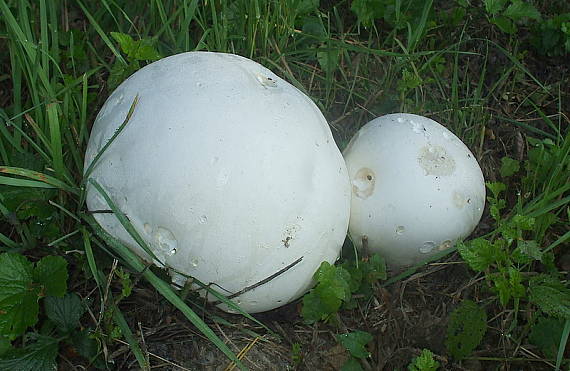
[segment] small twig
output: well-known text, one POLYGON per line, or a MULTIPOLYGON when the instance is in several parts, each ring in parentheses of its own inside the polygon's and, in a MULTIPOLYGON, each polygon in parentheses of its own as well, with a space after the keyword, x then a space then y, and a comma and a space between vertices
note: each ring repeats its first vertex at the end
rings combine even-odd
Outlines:
POLYGON ((303 257, 304 256, 302 256, 292 263, 277 272, 266 278, 237 292, 233 294, 228 296, 227 299, 232 299, 243 294, 256 288, 272 280, 281 275, 302 261, 303 257))
POLYGON ((111 210, 87 210, 86 213, 91 214, 111 214, 114 212, 111 210))

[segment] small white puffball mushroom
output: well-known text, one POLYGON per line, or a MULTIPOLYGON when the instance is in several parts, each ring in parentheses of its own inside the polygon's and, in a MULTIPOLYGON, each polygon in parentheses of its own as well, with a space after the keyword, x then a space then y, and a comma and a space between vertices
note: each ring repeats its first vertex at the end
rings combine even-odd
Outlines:
POLYGON ((457 240, 467 237, 474 229, 482 216, 485 200, 485 188, 483 174, 473 154, 452 132, 433 120, 413 114, 397 113, 376 118, 361 128, 345 149, 344 154, 352 186, 351 214, 349 228, 349 234, 357 247, 362 247, 363 237, 367 238, 368 249, 383 256, 390 267, 398 268, 418 263, 435 253, 453 246, 457 240))
MULTIPOLYGON (((312 276, 323 260, 332 263, 337 259, 348 228, 350 197, 350 186, 346 166, 325 119, 314 103, 300 91, 259 64, 237 55, 203 52, 191 52, 168 57, 144 67, 121 84, 110 96, 96 118, 86 153, 85 169, 123 122, 136 95, 140 97, 129 122, 100 158, 90 176, 101 185, 147 243, 161 263, 170 270, 174 283, 184 284, 182 273, 202 281, 228 296, 256 285, 284 269, 283 273, 232 299, 245 310, 252 313, 270 310, 299 298, 313 285, 312 276)), ((143 258, 152 260, 120 224, 113 214, 96 212, 95 217, 105 230, 122 241, 143 258)), ((95 188, 88 184, 87 204, 90 211, 110 208, 95 188)))

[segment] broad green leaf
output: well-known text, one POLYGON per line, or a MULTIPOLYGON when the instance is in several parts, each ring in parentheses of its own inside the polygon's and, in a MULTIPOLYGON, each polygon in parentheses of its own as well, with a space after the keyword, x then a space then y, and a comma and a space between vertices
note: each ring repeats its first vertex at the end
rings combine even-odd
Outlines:
POLYGON ((491 19, 491 23, 495 24, 502 32, 509 34, 513 34, 517 31, 517 27, 516 26, 511 19, 504 16, 497 16, 491 19))
POLYGON ((14 348, 5 353, 0 359, 0 371, 44 371, 57 370, 56 358, 58 351, 58 341, 53 338, 45 336, 38 336, 36 340, 32 343, 28 343, 24 348, 14 348))
POLYGON ((358 330, 350 333, 342 334, 337 335, 337 339, 349 352, 353 357, 364 359, 370 356, 370 353, 366 350, 365 346, 374 339, 370 333, 363 331, 358 330))
POLYGON ((529 300, 540 308, 544 312, 552 316, 564 319, 570 319, 570 291, 560 280, 553 276, 543 274, 529 279, 529 300))
POLYGON ((487 316, 485 310, 472 301, 468 300, 464 300, 452 313, 448 327, 447 332, 446 346, 449 352, 454 358, 459 360, 468 356, 480 343, 486 331, 487 325, 487 316))
POLYGON ((322 302, 320 295, 312 290, 312 291, 303 296, 303 303, 301 311, 301 314, 304 319, 310 323, 325 319, 332 313, 339 308, 342 301, 338 300, 338 308, 331 308, 322 302))
POLYGON ((507 0, 484 0, 485 8, 488 14, 493 15, 497 14, 498 12, 502 10, 507 0))
POLYGON ((336 70, 338 66, 339 60, 339 50, 327 50, 325 51, 321 51, 317 52, 317 59, 322 69, 326 72, 332 72, 336 70))
POLYGON ((0 254, 0 336, 4 335, 11 339, 23 333, 27 327, 34 325, 37 321, 38 313, 38 303, 40 288, 33 284, 33 265, 23 255, 8 253, 0 254))
POLYGON ((62 297, 47 296, 44 301, 45 311, 48 318, 58 326, 58 331, 65 333, 67 333, 79 327, 80 325, 79 321, 85 310, 78 295, 74 293, 69 293, 62 297))
POLYGON ((45 295, 62 297, 67 290, 67 280, 68 276, 67 267, 67 262, 64 258, 57 256, 46 256, 37 263, 33 272, 34 280, 44 287, 43 294, 45 295))
POLYGON ((509 177, 513 175, 519 171, 520 167, 520 162, 517 160, 513 159, 509 157, 502 157, 501 160, 500 175, 503 177, 509 177))
POLYGON ((530 343, 538 347, 544 354, 548 358, 555 358, 558 350, 564 326, 564 321, 556 318, 549 318, 541 317, 533 326, 528 338, 530 343))
POLYGON ((507 8, 503 14, 504 16, 509 18, 515 21, 519 21, 523 18, 528 18, 536 20, 540 20, 541 16, 540 12, 531 4, 527 2, 520 0, 513 0, 511 4, 507 8))

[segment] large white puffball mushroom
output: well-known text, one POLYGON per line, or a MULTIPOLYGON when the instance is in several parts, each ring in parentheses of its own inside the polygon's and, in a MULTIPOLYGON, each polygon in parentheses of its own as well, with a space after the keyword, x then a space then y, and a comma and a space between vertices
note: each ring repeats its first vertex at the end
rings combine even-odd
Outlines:
MULTIPOLYGON (((135 97, 140 97, 129 122, 100 158, 90 177, 100 183, 159 259, 155 263, 169 268, 174 281, 180 285, 185 281, 178 272, 194 277, 228 296, 253 286, 283 270, 281 274, 232 299, 245 310, 252 313, 270 310, 298 298, 312 286, 312 276, 323 260, 332 263, 337 259, 348 228, 350 197, 350 186, 345 163, 323 115, 312 101, 297 89, 259 64, 237 55, 203 52, 191 52, 172 56, 146 66, 122 83, 110 96, 96 118, 86 153, 85 169, 123 122, 135 97)), ((121 225, 112 213, 94 213, 101 226, 147 260, 152 260, 121 225)), ((89 184, 87 191, 87 205, 90 210, 104 210, 110 208, 95 188, 89 184)))
POLYGON ((376 118, 362 127, 350 142, 344 152, 352 187, 352 195, 349 234, 357 247, 362 247, 364 237, 371 252, 377 252, 385 258, 388 265, 397 268, 418 263, 431 255, 450 247, 459 239, 465 238, 474 230, 482 215, 485 199, 485 187, 482 172, 472 153, 452 132, 429 118, 411 114, 397 113, 376 118))

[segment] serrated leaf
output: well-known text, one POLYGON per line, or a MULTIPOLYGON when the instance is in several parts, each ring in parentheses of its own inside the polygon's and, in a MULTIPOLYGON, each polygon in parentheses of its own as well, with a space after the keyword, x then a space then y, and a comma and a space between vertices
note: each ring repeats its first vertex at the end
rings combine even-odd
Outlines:
POLYGON ((58 331, 65 333, 67 333, 80 326, 79 321, 84 312, 84 308, 78 295, 74 293, 68 293, 62 298, 50 296, 45 299, 44 303, 46 316, 58 326, 58 331))
POLYGON ((558 350, 564 326, 564 321, 556 318, 550 318, 541 317, 532 328, 528 338, 530 343, 538 347, 544 354, 548 358, 555 358, 558 350))
POLYGON ((14 348, 5 353, 0 359, 0 371, 44 371, 57 370, 57 365, 55 361, 58 351, 58 341, 53 338, 45 336, 38 336, 35 342, 29 344, 22 348, 14 348))
POLYGON ((517 269, 510 267, 506 270, 504 270, 490 276, 495 286, 496 291, 498 292, 500 301, 503 306, 506 306, 509 302, 511 298, 520 298, 525 296, 525 288, 522 284, 522 274, 517 269))
POLYGON ((495 198, 498 198, 500 194, 506 190, 506 186, 504 183, 500 182, 486 182, 485 184, 486 186, 492 193, 495 198))
POLYGON ((520 169, 520 162, 517 160, 513 159, 509 157, 502 157, 501 160, 500 175, 503 177, 509 177, 513 175, 519 171, 520 169))
POLYGON ((519 0, 513 0, 511 4, 507 8, 503 14, 504 16, 509 18, 515 21, 518 21, 525 17, 531 19, 538 20, 542 17, 540 13, 532 4, 519 0))
POLYGON ((440 364, 434 359, 434 355, 431 351, 427 349, 423 349, 420 356, 414 358, 408 368, 409 371, 435 371, 439 368, 440 364))
POLYGON ((364 359, 370 356, 370 353, 366 350, 365 346, 374 339, 370 333, 363 331, 358 330, 350 333, 342 334, 337 335, 337 339, 349 352, 353 357, 364 359))
POLYGON ((34 280, 44 286, 43 294, 45 295, 62 297, 67 290, 67 280, 68 276, 67 267, 67 262, 64 258, 57 256, 46 256, 37 263, 33 272, 34 280))
POLYGON ((512 222, 515 227, 521 230, 533 230, 535 222, 535 218, 529 216, 517 214, 513 217, 512 222))
POLYGON ((0 334, 12 339, 21 334, 25 331, 27 327, 34 325, 37 321, 38 311, 39 288, 33 284, 33 265, 23 255, 8 253, 0 254, 0 334))
POLYGON ((468 356, 480 343, 486 331, 487 325, 487 316, 485 310, 481 308, 471 300, 465 300, 452 312, 447 331, 447 338, 445 343, 449 352, 454 358, 459 360, 468 356))
POLYGON ((128 55, 131 53, 134 47, 135 42, 131 36, 127 34, 116 32, 111 32, 111 36, 118 42, 122 52, 128 55))
POLYGON ((153 45, 155 43, 151 40, 147 39, 142 39, 135 42, 132 52, 128 56, 133 59, 141 61, 146 60, 153 61, 157 60, 161 58, 161 56, 153 45))
MULTIPOLYGON (((304 319, 308 322, 314 322, 325 319, 332 313, 334 313, 335 309, 329 307, 324 303, 322 301, 318 293, 312 291, 303 296, 301 314, 304 319)), ((341 300, 338 301, 340 307, 341 300)))
POLYGON ((513 250, 512 257, 516 262, 522 264, 526 264, 531 262, 535 260, 540 261, 542 260, 543 252, 535 241, 531 240, 527 241, 523 240, 517 242, 517 248, 513 250))
POLYGON ((502 10, 507 0, 485 0, 484 3, 485 4, 485 8, 488 14, 493 15, 497 14, 500 10, 502 10))
POLYGON ((570 290, 559 280, 555 277, 548 275, 540 275, 529 279, 529 300, 540 308, 544 312, 557 318, 570 319, 570 290))
POLYGON ((465 243, 461 242, 457 244, 457 248, 461 256, 472 269, 478 272, 481 272, 485 270, 492 264, 499 262, 503 262, 507 260, 507 254, 504 248, 504 240, 497 240, 493 243, 483 238, 478 238, 465 243))

